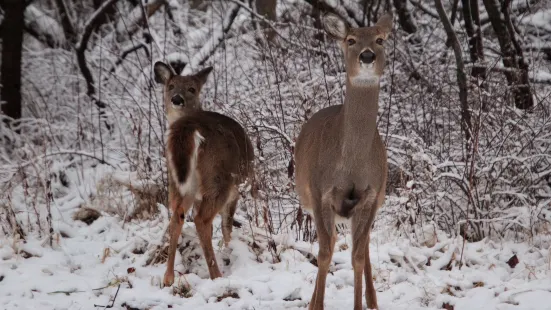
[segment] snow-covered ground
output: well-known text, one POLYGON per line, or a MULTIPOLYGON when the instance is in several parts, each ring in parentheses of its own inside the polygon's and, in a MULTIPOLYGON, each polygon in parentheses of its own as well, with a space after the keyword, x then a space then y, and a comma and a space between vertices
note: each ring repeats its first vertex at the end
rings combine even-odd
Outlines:
MULTIPOLYGON (((74 207, 61 212, 63 220, 54 220, 55 231, 64 236, 55 240, 52 247, 46 242, 30 238, 25 242, 11 238, 0 240, 0 309, 102 309, 111 304, 118 290, 113 309, 304 309, 310 299, 316 274, 316 267, 305 255, 317 252, 317 245, 295 240, 293 235, 278 235, 274 237, 280 262, 275 262, 273 252, 268 250, 267 239, 261 230, 252 231, 247 228, 234 229, 233 238, 228 249, 222 246, 219 220, 215 222, 215 246, 218 262, 224 276, 213 281, 208 278, 208 273, 196 235, 193 223, 186 223, 180 244, 182 253, 177 253, 177 269, 181 272, 172 288, 161 288, 160 284, 164 271, 164 263, 145 266, 148 258, 160 242, 168 223, 167 211, 161 205, 161 212, 151 220, 125 223, 117 216, 104 214, 90 225, 71 219, 74 207)), ((459 239, 450 239, 440 233, 425 232, 424 246, 414 246, 411 242, 386 228, 374 230, 371 245, 371 255, 380 309, 551 309, 550 238, 540 236, 529 243, 500 242, 485 240, 475 243, 466 243, 463 252, 463 267, 459 268, 463 242, 459 239), (515 254, 519 264, 509 261, 515 254)), ((330 274, 327 279, 325 309, 353 309, 353 274, 350 259, 350 235, 342 235, 337 243, 330 274)))

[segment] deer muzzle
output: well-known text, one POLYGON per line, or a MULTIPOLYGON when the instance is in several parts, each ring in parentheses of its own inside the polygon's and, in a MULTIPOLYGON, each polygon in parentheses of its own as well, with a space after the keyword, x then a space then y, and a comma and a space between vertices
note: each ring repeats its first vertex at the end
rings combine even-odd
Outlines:
POLYGON ((171 99, 172 104, 175 106, 183 107, 185 105, 185 101, 183 97, 181 95, 177 94, 178 95, 174 95, 171 99))
POLYGON ((365 50, 359 55, 359 59, 362 64, 371 64, 375 61, 376 55, 370 50, 365 50))

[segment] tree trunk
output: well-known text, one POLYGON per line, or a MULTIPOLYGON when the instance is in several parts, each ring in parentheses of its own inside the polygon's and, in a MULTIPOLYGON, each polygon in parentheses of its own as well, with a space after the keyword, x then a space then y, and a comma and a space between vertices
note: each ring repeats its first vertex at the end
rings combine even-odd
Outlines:
MULTIPOLYGON (((2 87, 0 95, 0 100, 5 102, 2 105, 2 111, 4 115, 14 120, 20 119, 22 114, 21 95, 21 65, 23 34, 24 20, 25 2, 20 0, 3 0, 4 13, 3 30, 1 35, 2 39, 2 53, 1 76, 1 81, 2 87)), ((11 119, 6 122, 11 123, 11 119)))
POLYGON ((515 37, 510 18, 508 8, 508 0, 503 4, 503 13, 500 9, 500 4, 495 0, 483 0, 484 5, 488 13, 489 19, 498 39, 502 55, 502 60, 505 67, 505 75, 512 92, 516 107, 520 109, 528 109, 533 107, 533 100, 528 77, 528 66, 523 56, 522 50, 515 37))
POLYGON ((456 61, 457 82, 459 87, 459 93, 461 109, 461 127, 465 135, 466 145, 466 154, 470 154, 471 146, 471 131, 472 127, 471 120, 471 116, 468 103, 468 93, 467 82, 462 55, 461 47, 451 22, 448 18, 442 4, 441 0, 435 0, 435 6, 443 24, 449 41, 453 49, 456 61))
MULTIPOLYGON (((258 14, 264 17, 268 20, 275 22, 277 17, 276 12, 277 0, 256 0, 256 9, 258 14)), ((273 42, 276 34, 272 28, 262 24, 259 25, 266 29, 266 37, 269 42, 273 42)))
MULTIPOLYGON (((114 6, 110 6, 108 10, 103 14, 102 15, 98 21, 99 24, 102 25, 108 22, 116 20, 115 19, 116 11, 116 7, 114 6)), ((97 10, 101 7, 106 0, 93 0, 94 9, 97 10)), ((58 1, 64 1, 62 0, 55 0, 58 1)))
MULTIPOLYGON (((470 0, 470 4, 471 14, 475 29, 473 40, 474 45, 476 50, 476 54, 479 62, 483 62, 485 57, 484 56, 484 50, 483 45, 481 25, 479 7, 478 0, 470 0)), ((477 66, 473 67, 472 76, 484 78, 486 74, 486 68, 483 66, 475 67, 477 66)))
MULTIPOLYGON (((477 0, 461 0, 462 4, 463 17, 465 24, 465 29, 469 38, 468 43, 470 55, 471 62, 475 65, 484 56, 479 54, 481 52, 481 48, 479 48, 478 44, 482 44, 480 34, 480 29, 475 30, 473 14, 473 9, 476 10, 476 14, 478 15, 478 5, 477 0)), ((484 70, 479 66, 473 66, 471 73, 472 76, 484 76, 484 70)))
POLYGON ((398 15, 400 25, 404 31, 410 34, 415 33, 417 29, 416 25, 408 7, 408 0, 393 0, 394 6, 398 15))

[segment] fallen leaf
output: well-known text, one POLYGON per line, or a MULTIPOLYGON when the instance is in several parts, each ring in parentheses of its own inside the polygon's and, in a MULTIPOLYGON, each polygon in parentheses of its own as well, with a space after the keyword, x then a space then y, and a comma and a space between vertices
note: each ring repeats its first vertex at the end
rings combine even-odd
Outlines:
POLYGON ((444 303, 442 307, 443 309, 450 310, 454 310, 454 306, 448 303, 444 303))
POLYGON ((519 263, 519 259, 518 258, 515 253, 515 255, 512 256, 507 262, 507 263, 511 268, 515 268, 515 266, 519 263))
POLYGON ((134 267, 130 267, 127 269, 127 273, 130 274, 135 272, 135 268, 134 267))

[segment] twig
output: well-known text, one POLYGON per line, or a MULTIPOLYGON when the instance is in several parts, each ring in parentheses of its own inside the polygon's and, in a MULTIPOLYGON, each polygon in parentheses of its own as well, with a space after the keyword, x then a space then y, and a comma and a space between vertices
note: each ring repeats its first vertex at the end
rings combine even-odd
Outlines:
MULTIPOLYGON (((136 52, 141 49, 143 49, 148 59, 150 57, 150 53, 148 48, 144 43, 140 43, 127 49, 122 52, 120 56, 116 61, 112 68, 108 71, 112 74, 114 73, 116 69, 130 53, 136 52)), ((107 75, 104 79, 106 80, 108 79, 107 75)))
POLYGON ((98 305, 94 304, 94 307, 104 307, 104 309, 113 308, 114 306, 115 301, 117 297, 118 293, 120 289, 120 284, 119 284, 115 295, 111 302, 111 305, 107 305, 103 306, 104 305, 98 305))
POLYGON ((79 291, 75 289, 76 290, 62 291, 58 291, 48 292, 47 294, 51 295, 52 294, 64 294, 68 296, 73 293, 83 293, 86 291, 79 291))

